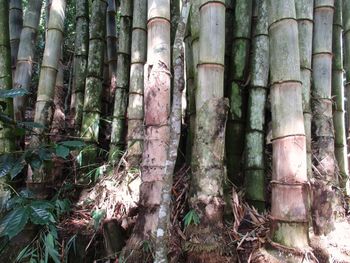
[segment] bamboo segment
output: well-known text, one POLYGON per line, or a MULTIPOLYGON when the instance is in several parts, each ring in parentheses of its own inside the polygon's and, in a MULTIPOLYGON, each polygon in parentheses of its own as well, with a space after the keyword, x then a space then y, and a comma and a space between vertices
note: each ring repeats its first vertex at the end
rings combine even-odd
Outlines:
POLYGON ((147 48, 147 63, 145 67, 144 114, 145 135, 144 140, 144 147, 141 166, 140 209, 137 221, 133 233, 124 250, 124 256, 129 258, 127 262, 139 262, 142 257, 142 250, 140 247, 140 243, 145 240, 149 240, 155 233, 158 221, 159 206, 161 201, 161 194, 163 186, 163 177, 165 170, 165 164, 170 136, 169 125, 168 121, 170 113, 170 35, 171 28, 170 25, 170 0, 148 0, 148 18, 147 27, 148 31, 147 48), (132 258, 129 257, 132 250, 132 258))
POLYGON ((20 37, 23 25, 23 17, 22 0, 10 0, 9 7, 9 21, 10 33, 11 55, 12 76, 14 79, 16 69, 17 57, 19 46, 20 41, 20 37))
MULTIPOLYGON (((47 36, 46 40, 39 81, 34 121, 42 125, 45 127, 36 129, 36 135, 32 137, 31 146, 35 146, 43 140, 42 136, 44 132, 49 130, 53 116, 53 104, 55 85, 58 68, 58 64, 61 52, 61 47, 63 39, 63 35, 65 14, 66 1, 62 0, 53 0, 50 12, 50 18, 48 24, 47 36)), ((32 181, 35 181, 34 176, 32 181)))
POLYGON ((146 49, 147 47, 147 0, 134 0, 132 37, 131 58, 130 76, 129 95, 129 99, 127 113, 128 128, 126 137, 128 150, 127 159, 130 167, 139 167, 142 158, 144 131, 143 122, 144 112, 143 108, 144 82, 144 64, 146 63, 147 53, 146 49))
POLYGON ((236 0, 235 3, 234 26, 232 47, 231 70, 231 85, 228 91, 228 95, 230 102, 230 109, 228 119, 226 139, 227 164, 228 174, 228 178, 237 186, 242 185, 241 167, 244 144, 244 137, 247 102, 247 91, 244 87, 248 76, 251 32, 252 12, 252 0, 236 0))
POLYGON ((115 96, 114 103, 114 112, 113 112, 111 140, 109 155, 110 160, 112 160, 118 163, 123 151, 125 148, 126 122, 126 116, 128 97, 130 70, 131 37, 132 23, 133 1, 129 0, 123 0, 120 7, 121 11, 120 31, 118 53, 118 60, 117 75, 115 96))
POLYGON ((338 165, 340 177, 340 186, 348 192, 349 192, 349 179, 348 168, 347 149, 346 142, 345 119, 344 91, 343 80, 343 66, 342 43, 342 35, 343 31, 342 20, 342 0, 337 0, 339 1, 335 1, 335 12, 333 22, 333 52, 332 75, 332 97, 334 98, 333 113, 333 122, 335 130, 335 155, 338 165))
MULTIPOLYGON (((106 19, 100 19, 106 16, 107 2, 104 0, 97 0, 93 1, 91 13, 92 13, 91 20, 89 27, 90 34, 89 45, 88 61, 86 74, 84 98, 83 115, 80 135, 87 141, 90 143, 98 142, 101 107, 101 100, 103 76, 103 64, 105 52, 105 33, 106 19)), ((97 152, 92 153, 91 159, 97 152)), ((94 160, 86 160, 89 162, 94 160)))
POLYGON ((76 27, 75 46, 73 70, 73 78, 71 102, 70 110, 72 118, 72 126, 74 130, 75 135, 79 135, 80 133, 83 111, 85 83, 87 64, 88 58, 89 36, 89 5, 87 0, 76 0, 76 27))
POLYGON ((256 25, 253 31, 252 61, 251 76, 251 82, 249 94, 247 120, 244 163, 245 176, 246 196, 247 200, 259 210, 263 211, 265 207, 265 160, 264 156, 265 144, 265 134, 264 130, 265 124, 265 110, 269 71, 269 49, 268 22, 267 5, 266 0, 257 0, 256 2, 258 15, 256 25))
POLYGON ((301 79, 303 86, 303 91, 302 95, 303 101, 303 106, 304 122, 306 139, 307 155, 307 170, 308 178, 312 178, 312 161, 311 138, 311 121, 312 117, 311 100, 311 91, 312 57, 313 13, 313 0, 309 1, 297 0, 295 1, 296 9, 296 15, 298 23, 299 39, 300 64, 301 68, 301 79))
MULTIPOLYGON (((39 24, 41 12, 42 2, 41 0, 29 0, 27 8, 25 12, 24 20, 23 24, 23 28, 21 32, 20 40, 19 49, 17 57, 17 63, 14 81, 14 88, 23 88, 29 90, 32 74, 33 61, 34 57, 37 32, 39 24)), ((15 97, 14 102, 15 119, 19 121, 24 121, 25 101, 25 96, 20 97, 15 97)))
POLYGON ((269 19, 271 88, 272 129, 273 143, 273 170, 271 186, 272 190, 271 213, 272 220, 270 232, 273 241, 285 246, 303 249, 308 246, 308 188, 306 164, 306 145, 302 101, 302 86, 300 80, 300 64, 298 38, 298 25, 296 19, 294 0, 268 0, 269 19))
POLYGON ((314 182, 313 189, 313 202, 312 206, 313 220, 313 227, 316 235, 328 234, 333 228, 334 220, 334 211, 336 203, 335 193, 330 185, 338 185, 338 179, 335 174, 334 137, 334 132, 332 112, 332 96, 331 92, 332 88, 332 31, 334 8, 334 0, 315 0, 314 13, 314 28, 312 74, 313 83, 312 98, 313 117, 312 126, 315 141, 313 150, 314 154, 314 165, 318 175, 314 182))

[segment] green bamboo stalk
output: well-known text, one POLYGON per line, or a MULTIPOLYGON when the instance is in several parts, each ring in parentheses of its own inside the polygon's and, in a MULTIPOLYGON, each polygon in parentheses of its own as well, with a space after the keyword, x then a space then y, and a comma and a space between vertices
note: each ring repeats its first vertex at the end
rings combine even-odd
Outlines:
POLYGON ((147 48, 147 63, 145 66, 144 113, 144 121, 145 129, 144 146, 141 170, 141 177, 139 213, 132 235, 123 251, 124 259, 127 257, 127 262, 140 262, 144 258, 142 255, 142 242, 150 239, 155 233, 158 221, 158 216, 165 169, 170 133, 168 120, 170 113, 170 92, 171 82, 170 63, 171 59, 170 54, 170 0, 148 0, 148 20, 147 27, 148 31, 147 48))
POLYGON ((303 86, 303 91, 302 95, 303 101, 303 106, 304 122, 306 139, 307 153, 307 170, 308 178, 312 178, 312 161, 311 138, 311 121, 312 117, 311 100, 311 92, 312 56, 313 22, 313 7, 314 5, 313 0, 309 1, 297 0, 295 1, 296 9, 296 15, 298 23, 299 41, 300 60, 301 72, 301 79, 303 86))
POLYGON ((112 128, 110 148, 109 155, 109 159, 118 163, 122 153, 125 149, 126 121, 126 115, 128 96, 130 68, 131 40, 133 1, 129 0, 122 0, 120 8, 121 12, 120 31, 118 53, 117 77, 112 122, 112 128))
POLYGON ((266 0, 256 0, 255 3, 257 10, 257 20, 253 31, 252 52, 251 82, 250 84, 248 106, 246 134, 245 137, 245 148, 244 163, 245 177, 246 197, 249 203, 256 207, 259 211, 263 211, 265 207, 265 158, 264 154, 265 148, 265 112, 269 70, 269 48, 268 25, 268 21, 267 4, 266 0))
POLYGON ((9 21, 10 33, 11 55, 12 76, 14 79, 16 69, 18 50, 19 49, 20 37, 23 25, 23 15, 22 0, 10 0, 9 7, 9 21))
POLYGON ((133 17, 131 60, 130 74, 129 97, 129 101, 127 111, 127 115, 128 127, 126 139, 127 139, 127 160, 130 167, 138 168, 140 165, 142 157, 144 132, 143 121, 144 113, 143 106, 144 84, 144 64, 146 63, 147 55, 147 0, 134 0, 133 17))
POLYGON ((225 39, 225 85, 224 92, 226 96, 231 86, 231 76, 230 76, 232 71, 231 68, 232 46, 233 42, 234 20, 234 14, 235 0, 226 0, 225 28, 226 30, 225 39))
POLYGON ((345 119, 344 91, 343 80, 343 72, 344 70, 343 65, 342 42, 342 35, 343 31, 342 20, 342 0, 335 1, 335 11, 333 23, 333 52, 332 75, 332 96, 334 101, 333 108, 333 122, 335 130, 335 155, 338 165, 340 177, 340 186, 347 192, 349 192, 349 179, 348 168, 347 147, 346 142, 345 119))
POLYGON ((32 135, 31 146, 35 146, 42 141, 45 130, 48 131, 50 127, 53 115, 53 104, 55 85, 58 68, 58 64, 61 52, 61 47, 63 39, 63 35, 65 14, 66 1, 62 0, 53 0, 51 9, 50 10, 50 18, 48 24, 47 35, 41 69, 38 88, 34 122, 35 121, 45 127, 36 129, 36 135, 32 135))
POLYGON ((190 7, 190 4, 186 2, 182 8, 181 15, 178 21, 178 27, 174 39, 172 63, 174 72, 174 82, 172 95, 172 106, 170 118, 170 142, 167 153, 167 158, 164 176, 164 185, 162 189, 156 234, 155 256, 154 263, 163 263, 168 262, 167 258, 169 249, 169 245, 168 241, 170 236, 170 229, 171 225, 170 221, 173 178, 181 134, 182 112, 182 92, 184 89, 185 84, 184 73, 184 46, 183 44, 190 7))
MULTIPOLYGON (((7 90, 12 88, 11 56, 10 40, 9 23, 8 14, 9 16, 9 5, 7 0, 0 0, 0 90, 7 90)), ((0 121, 0 156, 7 153, 14 151, 15 149, 13 133, 10 128, 6 126, 0 121)), ((0 216, 6 204, 11 195, 10 191, 5 186, 6 178, 2 177, 0 180, 0 216)), ((13 117, 13 106, 12 99, 0 99, 1 102, 6 104, 6 109, 2 108, 1 112, 9 116, 9 117, 13 117)))
POLYGON ((198 227, 193 226, 192 230, 189 231, 188 242, 192 248, 188 253, 188 262, 199 262, 212 261, 214 257, 218 262, 223 262, 222 253, 222 243, 217 241, 219 239, 209 237, 215 232, 216 237, 221 235, 220 228, 223 223, 223 210, 224 206, 223 197, 224 163, 225 133, 225 128, 228 106, 228 100, 224 98, 224 68, 225 46, 225 1, 219 1, 205 0, 200 2, 199 8, 200 18, 199 58, 198 63, 198 79, 196 95, 196 119, 194 143, 194 148, 192 154, 192 169, 191 196, 189 200, 190 206, 200 217, 200 222, 198 227), (191 242, 191 236, 196 236, 196 243, 191 242), (210 251, 206 251, 207 246, 211 248, 210 251), (204 232, 203 229, 209 229, 204 232))
POLYGON ((72 127, 74 128, 74 132, 77 137, 80 133, 83 112, 84 96, 87 65, 88 58, 89 38, 89 4, 88 0, 76 0, 76 28, 75 45, 75 49, 73 67, 73 79, 72 90, 71 103, 70 110, 72 118, 72 127))
POLYGON ((230 108, 226 132, 226 150, 228 178, 237 186, 242 185, 243 181, 242 174, 242 158, 244 147, 244 138, 246 111, 247 91, 244 86, 246 85, 249 67, 248 68, 250 47, 252 14, 252 0, 236 0, 235 3, 234 25, 231 64, 231 85, 228 91, 228 95, 230 102, 230 108))
MULTIPOLYGON (((32 74, 33 60, 35 51, 35 47, 37 32, 39 24, 41 12, 42 2, 41 0, 29 0, 25 13, 23 25, 23 28, 21 32, 20 40, 19 49, 17 57, 17 63, 14 81, 14 88, 23 88, 29 90, 31 81, 32 74)), ((19 121, 24 121, 24 116, 26 96, 16 97, 14 100, 14 105, 15 119, 19 121)))
MULTIPOLYGON (((99 134, 100 117, 101 109, 101 99, 103 80, 103 65, 105 53, 105 37, 106 19, 100 19, 105 18, 107 7, 107 0, 96 0, 92 2, 91 13, 91 22, 89 25, 89 30, 90 34, 89 39, 89 48, 87 69, 86 74, 85 87, 83 111, 81 130, 80 134, 87 142, 92 144, 98 142, 99 134)), ((86 163, 93 161, 97 153, 96 149, 92 147, 91 152, 86 156, 87 158, 86 163)))
POLYGON ((315 0, 314 13, 313 59, 312 60, 312 78, 313 82, 312 91, 312 109, 313 113, 312 126, 314 137, 313 159, 314 165, 318 175, 313 184, 313 202, 312 206, 313 220, 313 227, 316 235, 328 234, 333 228, 334 220, 334 213, 329 211, 335 211, 336 202, 332 185, 338 185, 338 179, 335 174, 334 137, 334 132, 332 110, 332 96, 331 92, 332 88, 332 30, 334 10, 334 0, 315 0))
POLYGON ((300 79, 300 64, 298 38, 298 25, 296 20, 295 5, 295 0, 268 0, 269 26, 269 31, 271 99, 273 150, 272 162, 273 170, 271 186, 272 190, 271 211, 271 224, 270 229, 272 241, 284 246, 302 249, 308 247, 308 189, 306 161, 306 143, 302 102, 302 85, 300 79))

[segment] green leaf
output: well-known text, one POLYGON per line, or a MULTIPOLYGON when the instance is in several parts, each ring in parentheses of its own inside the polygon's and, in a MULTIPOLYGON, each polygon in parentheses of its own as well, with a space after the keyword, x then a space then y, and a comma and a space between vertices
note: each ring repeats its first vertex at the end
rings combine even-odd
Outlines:
POLYGON ((185 216, 183 220, 184 222, 185 227, 190 226, 188 225, 193 224, 197 225, 201 222, 200 221, 199 217, 195 210, 190 210, 185 216))
POLYGON ((21 159, 17 161, 13 166, 10 171, 10 175, 11 179, 12 179, 18 175, 23 169, 25 165, 25 164, 22 159, 21 159))
POLYGON ((85 146, 85 143, 83 141, 79 141, 75 140, 76 141, 63 141, 59 143, 61 145, 72 148, 80 148, 85 146))
POLYGON ((57 155, 62 158, 65 159, 66 159, 70 152, 70 149, 62 145, 58 145, 56 148, 56 155, 57 155))
POLYGON ((92 217, 94 220, 94 226, 95 230, 97 230, 100 224, 100 223, 105 216, 106 215, 106 211, 104 210, 94 210, 92 213, 92 217))
POLYGON ((52 158, 52 152, 48 149, 44 148, 40 148, 38 152, 39 158, 42 160, 51 160, 52 158))
POLYGON ((0 98, 12 98, 20 96, 25 96, 23 95, 29 94, 28 90, 21 88, 16 88, 8 90, 1 89, 0 92, 0 98))
POLYGON ((3 236, 8 236, 10 240, 20 232, 22 231, 26 224, 29 218, 29 212, 27 208, 22 208, 22 207, 14 210, 10 212, 4 217, 0 223, 0 237, 3 236))
POLYGON ((44 241, 45 245, 45 262, 48 262, 48 255, 52 258, 55 263, 60 263, 60 255, 56 248, 55 244, 55 240, 52 234, 50 233, 49 232, 46 236, 44 241))
POLYGON ((31 208, 30 220, 35 224, 40 225, 45 225, 56 222, 51 212, 48 211, 44 209, 31 206, 30 208, 31 208))
POLYGON ((46 127, 41 124, 36 122, 19 122, 16 124, 20 127, 24 127, 23 128, 31 130, 35 128, 43 129, 46 127))

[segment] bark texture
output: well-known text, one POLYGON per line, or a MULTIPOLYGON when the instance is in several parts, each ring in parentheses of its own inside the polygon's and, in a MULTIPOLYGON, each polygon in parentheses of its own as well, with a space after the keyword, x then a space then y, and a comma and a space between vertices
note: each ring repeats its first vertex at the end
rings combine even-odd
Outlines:
POLYGON ((246 132, 245 139, 245 148, 244 163, 246 195, 247 200, 260 211, 263 211, 265 207, 265 146, 265 111, 269 71, 269 48, 268 25, 267 0, 258 0, 255 2, 257 10, 257 19, 255 27, 253 30, 251 80, 249 94, 246 132))
POLYGON ((273 241, 287 247, 303 249, 308 247, 308 240, 309 196, 306 165, 306 143, 302 103, 302 85, 300 79, 300 67, 298 33, 298 25, 296 20, 295 5, 295 0, 268 0, 270 48, 271 96, 272 126, 273 170, 271 186, 272 190, 271 211, 271 225, 270 234, 273 241))

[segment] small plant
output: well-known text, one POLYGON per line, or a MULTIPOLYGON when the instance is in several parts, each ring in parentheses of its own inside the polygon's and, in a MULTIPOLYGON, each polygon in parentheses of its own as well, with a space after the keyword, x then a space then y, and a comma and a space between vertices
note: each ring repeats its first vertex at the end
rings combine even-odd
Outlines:
POLYGON ((191 224, 198 225, 200 223, 200 219, 199 216, 193 208, 192 210, 191 210, 187 213, 183 219, 185 227, 187 227, 191 224))

